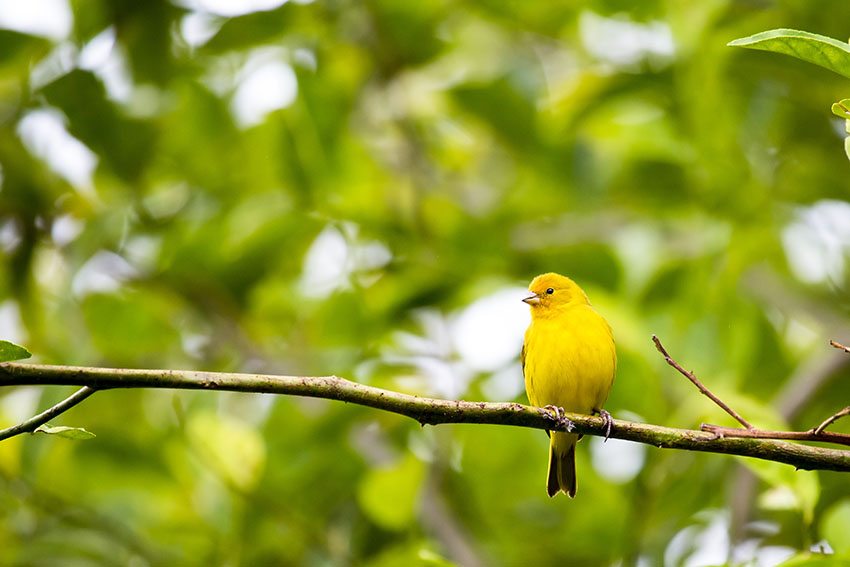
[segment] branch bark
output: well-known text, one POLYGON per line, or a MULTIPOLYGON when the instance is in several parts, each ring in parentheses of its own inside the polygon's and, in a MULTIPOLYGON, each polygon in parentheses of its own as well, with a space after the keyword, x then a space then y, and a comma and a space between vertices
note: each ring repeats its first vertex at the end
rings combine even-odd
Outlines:
MULTIPOLYGON (((811 431, 814 435, 824 436, 824 429, 840 418, 845 416, 850 415, 850 406, 849 406, 837 412, 825 420, 818 426, 811 431)), ((850 434, 846 436, 850 439, 850 434)))
POLYGON ((780 431, 726 427, 702 423, 700 430, 712 433, 722 437, 777 439, 832 443, 850 446, 850 434, 825 432, 814 429, 807 431, 780 431))
MULTIPOLYGON (((294 395, 338 400, 396 413, 413 418, 422 424, 469 423, 510 425, 540 429, 553 429, 551 414, 541 409, 514 403, 490 403, 434 399, 405 394, 368 386, 333 376, 324 377, 281 376, 172 370, 117 369, 4 363, 0 365, 0 386, 31 385, 78 385, 100 390, 119 388, 166 388, 212 390, 294 395)), ((770 439, 722 437, 710 432, 680 429, 614 419, 610 437, 667 448, 737 455, 789 464, 799 469, 818 470, 850 471, 850 452, 811 446, 770 439)), ((574 432, 589 435, 605 436, 605 425, 602 418, 566 412, 566 418, 572 422, 574 432)))

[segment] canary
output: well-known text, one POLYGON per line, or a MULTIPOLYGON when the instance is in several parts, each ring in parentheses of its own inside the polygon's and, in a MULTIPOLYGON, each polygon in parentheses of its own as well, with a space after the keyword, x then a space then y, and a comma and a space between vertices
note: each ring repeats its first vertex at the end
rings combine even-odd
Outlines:
MULTIPOLYGON (((611 329, 606 320, 593 309, 585 293, 573 280, 555 273, 547 273, 534 278, 529 287, 531 295, 522 300, 531 306, 531 323, 526 331, 521 358, 527 394, 531 405, 554 409, 559 418, 562 411, 587 414, 600 413, 610 433, 611 416, 602 407, 609 395, 616 372, 616 351, 611 329)), ((560 491, 572 497, 576 495, 575 448, 580 435, 552 430, 550 434, 550 447, 547 486, 548 495, 552 497, 560 491)))

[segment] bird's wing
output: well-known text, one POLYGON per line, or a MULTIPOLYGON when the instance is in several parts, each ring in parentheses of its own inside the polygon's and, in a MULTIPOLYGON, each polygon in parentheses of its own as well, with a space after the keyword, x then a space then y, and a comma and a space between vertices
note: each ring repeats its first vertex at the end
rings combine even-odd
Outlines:
MULTIPOLYGON (((524 371, 525 367, 526 355, 526 346, 525 341, 522 346, 521 353, 521 363, 523 374, 523 376, 525 376, 525 372, 524 371)), ((551 437, 550 432, 551 431, 546 430, 547 437, 551 437)))
POLYGON ((521 353, 521 363, 523 374, 524 377, 524 372, 526 357, 526 345, 524 341, 522 346, 521 353))

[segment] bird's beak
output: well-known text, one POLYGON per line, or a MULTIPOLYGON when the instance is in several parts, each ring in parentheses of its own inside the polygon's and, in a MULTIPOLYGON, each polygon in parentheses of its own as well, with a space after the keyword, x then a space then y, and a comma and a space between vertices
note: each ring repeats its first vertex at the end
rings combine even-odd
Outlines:
POLYGON ((523 299, 522 301, 530 305, 535 305, 539 304, 541 300, 539 295, 535 293, 523 299))

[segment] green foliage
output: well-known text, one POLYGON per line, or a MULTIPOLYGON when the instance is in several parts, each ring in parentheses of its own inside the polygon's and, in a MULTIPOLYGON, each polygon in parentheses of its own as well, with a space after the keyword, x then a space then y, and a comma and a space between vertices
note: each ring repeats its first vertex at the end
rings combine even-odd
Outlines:
MULTIPOLYGON (((845 133, 850 134, 850 108, 850 99, 842 99, 842 100, 832 105, 831 109, 833 114, 841 118, 845 119, 845 133)), ((850 135, 845 138, 845 152, 850 160, 850 135)))
POLYGON ((187 434, 191 444, 205 461, 218 472, 223 480, 242 491, 249 491, 255 487, 262 473, 266 460, 266 449, 263 441, 256 429, 240 422, 229 416, 220 417, 211 412, 198 412, 192 414, 187 425, 187 434))
MULTIPOLYGON (((727 45, 736 46, 785 54, 822 67, 844 76, 850 79, 850 44, 828 37, 803 31, 788 29, 777 29, 756 34, 749 37, 732 41, 727 45)), ((850 122, 847 118, 848 113, 846 104, 847 98, 832 105, 832 113, 845 119, 847 131, 850 135, 850 122)), ((845 152, 850 160, 850 137, 846 137, 845 142, 845 152)))
MULTIPOLYGON (((518 358, 525 315, 522 290, 534 275, 553 269, 576 278, 615 330, 620 369, 607 409, 617 416, 677 427, 727 422, 724 414, 663 362, 648 337, 655 332, 678 360, 756 425, 808 429, 848 403, 848 357, 827 345, 849 328, 850 180, 823 104, 846 90, 844 44, 807 35, 754 39, 749 47, 795 50, 839 73, 820 73, 789 60, 728 49, 729 39, 785 24, 847 38, 846 10, 812 3, 640 2, 298 2, 238 15, 198 12, 186 2, 70 0, 72 24, 66 38, 0 29, 0 335, 27 344, 43 363, 336 375, 405 392, 455 398, 524 401, 518 358)), ((332 402, 206 392, 102 391, 53 421, 98 432, 87 444, 46 435, 19 436, 0 443, 0 547, 3 564, 265 565, 534 564, 696 564, 720 532, 732 534, 715 563, 734 557, 764 566, 778 547, 794 561, 824 561, 810 550, 824 540, 838 553, 846 526, 846 475, 758 465, 733 458, 648 448, 636 456, 616 444, 579 443, 577 499, 545 495, 546 437, 541 432, 489 426, 426 427, 372 410, 332 402)), ((20 422, 67 397, 67 388, 0 388, 0 428, 20 422)), ((844 100, 833 111, 848 120, 844 100)), ((850 431, 847 418, 832 427, 850 431)))
POLYGON ((846 557, 850 560, 850 544, 845 536, 850 528, 850 500, 844 499, 831 505, 823 517, 821 527, 824 537, 838 555, 846 557))
POLYGON ((796 556, 780 564, 781 567, 845 567, 850 564, 850 560, 837 559, 833 557, 829 556, 820 555, 812 553, 805 553, 796 556))
POLYGON ((10 342, 4 340, 0 340, 0 362, 7 362, 29 358, 33 355, 25 348, 10 342))
POLYGON ((357 499, 365 514, 380 527, 389 530, 402 530, 410 526, 415 518, 416 500, 417 492, 423 477, 422 463, 411 455, 393 466, 373 470, 360 482, 357 492, 357 499))
POLYGON ((846 77, 850 79, 850 44, 824 36, 803 31, 788 29, 778 29, 764 32, 732 41, 727 45, 743 47, 785 54, 820 66, 846 77))

